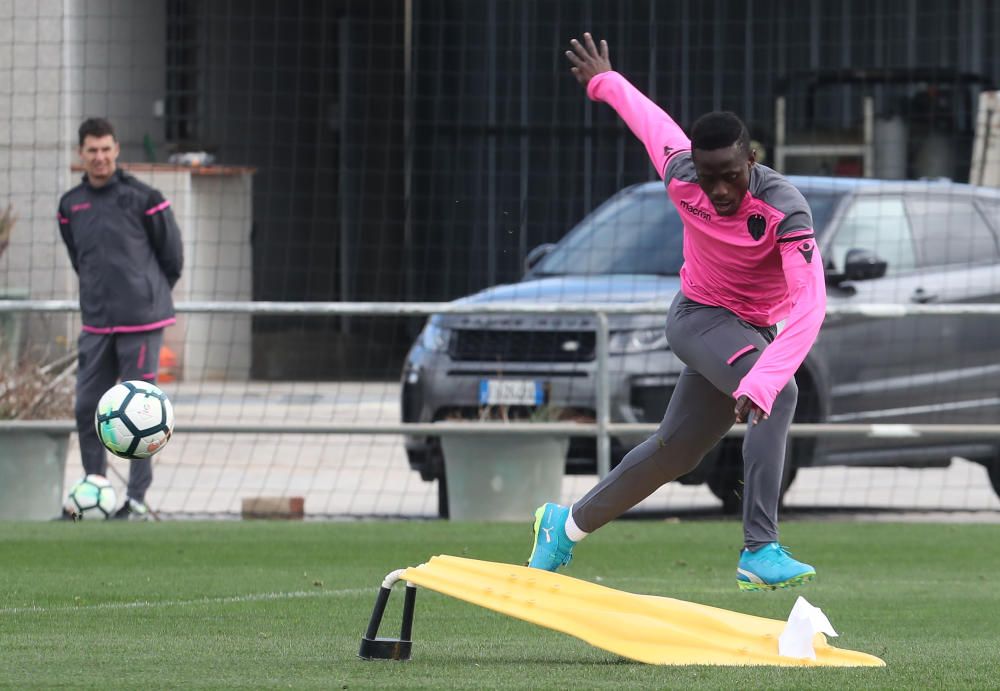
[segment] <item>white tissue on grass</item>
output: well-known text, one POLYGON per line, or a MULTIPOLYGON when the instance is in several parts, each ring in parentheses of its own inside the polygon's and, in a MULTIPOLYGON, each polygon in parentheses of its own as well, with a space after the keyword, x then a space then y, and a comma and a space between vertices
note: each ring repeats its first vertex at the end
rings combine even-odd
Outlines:
POLYGON ((813 645, 813 640, 815 633, 820 632, 834 637, 838 635, 821 609, 812 605, 799 595, 792 609, 784 630, 778 640, 779 655, 787 657, 815 659, 816 655, 813 645))

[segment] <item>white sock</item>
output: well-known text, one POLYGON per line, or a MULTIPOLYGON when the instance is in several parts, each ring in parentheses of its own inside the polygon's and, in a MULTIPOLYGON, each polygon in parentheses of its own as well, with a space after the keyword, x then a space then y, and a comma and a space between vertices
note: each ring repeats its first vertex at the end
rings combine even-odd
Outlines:
POLYGON ((573 518, 572 505, 571 507, 564 528, 567 537, 574 542, 579 542, 589 534, 581 529, 576 523, 573 518))

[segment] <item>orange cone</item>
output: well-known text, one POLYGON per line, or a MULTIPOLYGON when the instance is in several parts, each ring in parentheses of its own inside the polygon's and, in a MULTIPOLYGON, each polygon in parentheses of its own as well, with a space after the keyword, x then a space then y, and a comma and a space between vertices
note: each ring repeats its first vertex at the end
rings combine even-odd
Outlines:
POLYGON ((174 351, 165 345, 160 348, 159 369, 157 376, 157 380, 162 383, 166 383, 175 382, 178 377, 178 358, 174 351))

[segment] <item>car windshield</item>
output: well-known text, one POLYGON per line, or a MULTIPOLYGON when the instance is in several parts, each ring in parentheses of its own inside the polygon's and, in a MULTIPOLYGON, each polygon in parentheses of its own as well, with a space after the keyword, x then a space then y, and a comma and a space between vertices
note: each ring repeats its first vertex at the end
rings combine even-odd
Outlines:
POLYGON ((561 275, 648 274, 677 275, 683 262, 682 245, 682 226, 680 218, 661 187, 652 191, 630 190, 614 196, 582 220, 532 272, 536 275, 561 275))
POLYGON ((839 202, 843 197, 843 193, 837 193, 825 190, 821 191, 804 188, 800 188, 808 203, 812 214, 814 229, 817 235, 821 235, 825 232, 831 218, 839 202))
MULTIPOLYGON (((625 274, 678 275, 683 262, 683 239, 681 219, 662 188, 628 190, 613 197, 584 218, 531 272, 533 276, 556 275, 602 275, 625 274)), ((841 195, 825 190, 803 189, 810 205, 817 234, 823 233, 841 195)))

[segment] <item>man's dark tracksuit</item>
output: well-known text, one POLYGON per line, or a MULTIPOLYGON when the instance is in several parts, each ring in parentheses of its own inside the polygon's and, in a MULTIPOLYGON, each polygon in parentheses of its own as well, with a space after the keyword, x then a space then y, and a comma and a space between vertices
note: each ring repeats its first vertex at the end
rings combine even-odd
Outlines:
MULTIPOLYGON (((93 418, 101 395, 119 381, 137 379, 155 382, 164 327, 176 322, 171 290, 181 275, 183 255, 180 233, 168 201, 158 191, 119 169, 106 184, 95 189, 84 176, 82 183, 65 194, 60 200, 58 215, 60 231, 79 281, 82 330, 80 334, 75 412, 84 472, 106 475, 107 463, 106 451, 97 436, 93 418)), ((151 460, 131 460, 127 497, 143 502, 152 480, 151 460)))

